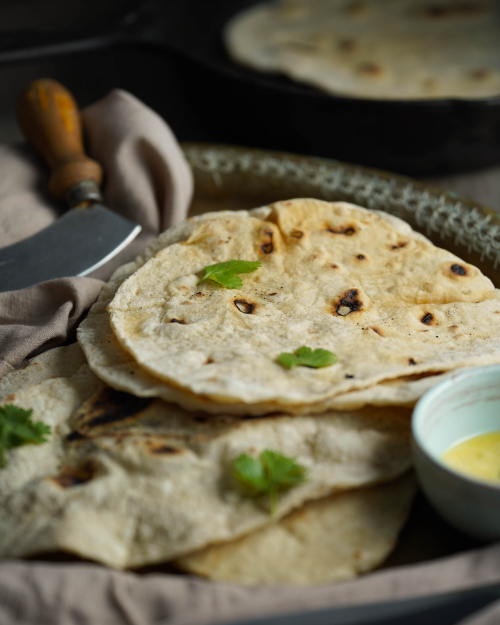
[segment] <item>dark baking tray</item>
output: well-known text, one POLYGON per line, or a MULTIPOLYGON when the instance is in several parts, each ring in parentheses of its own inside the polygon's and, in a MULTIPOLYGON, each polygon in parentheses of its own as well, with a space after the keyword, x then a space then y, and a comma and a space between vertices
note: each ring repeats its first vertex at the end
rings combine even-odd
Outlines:
MULTIPOLYGON (((72 12, 67 10, 68 20, 48 21, 40 29, 0 33, 0 65, 119 46, 144 46, 163 51, 176 60, 178 80, 176 85, 165 85, 164 98, 168 100, 171 88, 181 89, 186 104, 194 115, 212 128, 219 141, 223 142, 323 156, 418 176, 478 169, 500 162, 500 97, 484 99, 372 100, 329 95, 311 87, 294 83, 283 76, 258 73, 234 64, 225 53, 221 36, 222 27, 230 17, 257 0, 152 0, 137 2, 116 2, 110 15, 99 21, 87 16, 81 19, 70 19, 72 12)), ((162 80, 156 74, 151 80, 162 80)))
POLYGON ((493 584, 472 589, 404 600, 388 601, 297 613, 287 614, 261 619, 255 619, 230 623, 226 625, 385 625, 454 625, 466 617, 500 599, 500 584, 493 584))

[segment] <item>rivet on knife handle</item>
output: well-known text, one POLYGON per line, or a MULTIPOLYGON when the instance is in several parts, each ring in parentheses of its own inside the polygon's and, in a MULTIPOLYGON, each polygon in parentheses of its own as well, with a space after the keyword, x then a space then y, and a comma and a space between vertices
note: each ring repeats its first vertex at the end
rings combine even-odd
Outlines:
POLYGON ((19 123, 26 137, 47 163, 51 171, 49 186, 49 192, 55 199, 66 201, 70 208, 91 201, 101 201, 99 186, 102 181, 102 167, 84 153, 81 119, 77 104, 68 90, 55 80, 49 79, 40 79, 31 83, 20 95, 17 104, 17 114, 19 123))

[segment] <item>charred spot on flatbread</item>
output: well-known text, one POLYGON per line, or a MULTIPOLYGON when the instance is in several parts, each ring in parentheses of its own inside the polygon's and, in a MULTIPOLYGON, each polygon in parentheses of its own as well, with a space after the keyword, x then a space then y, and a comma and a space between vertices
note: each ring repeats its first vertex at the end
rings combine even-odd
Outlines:
POLYGON ((452 273, 458 276, 466 276, 467 274, 467 270, 463 265, 457 264, 456 263, 451 265, 450 269, 452 273))
POLYGON ((374 77, 382 75, 384 71, 383 67, 378 64, 373 62, 366 61, 359 64, 356 69, 358 73, 364 75, 362 76, 374 77))
POLYGON ((478 68, 473 70, 468 73, 469 78, 473 80, 478 82, 483 81, 491 77, 493 73, 490 68, 478 68))
POLYGON ((328 225, 325 228, 326 231, 330 233, 335 234, 350 236, 354 235, 356 232, 356 227, 353 225, 348 225, 337 228, 332 227, 328 225))
POLYGON ((48 478, 62 488, 67 488, 80 485, 90 481, 96 475, 98 468, 96 464, 93 460, 88 460, 76 466, 68 465, 61 468, 59 474, 48 478))
POLYGON ((381 328, 377 327, 371 327, 370 329, 377 334, 382 337, 384 336, 384 334, 381 328))
POLYGON ((91 429, 101 426, 124 421, 130 418, 135 418, 151 404, 154 400, 151 398, 143 398, 120 391, 105 387, 83 404, 74 419, 75 429, 86 434, 91 429))
POLYGON ((200 414, 194 414, 193 417, 193 421, 197 423, 205 423, 208 421, 208 417, 200 414))
POLYGON ((303 231, 298 230, 294 230, 291 232, 291 236, 297 239, 299 239, 303 237, 303 231))
POLYGON ((261 245, 261 250, 262 250, 264 254, 269 254, 273 252, 274 250, 273 236, 273 232, 269 230, 265 230, 264 234, 265 234, 266 238, 265 242, 261 245))
POLYGON ((73 431, 69 433, 66 437, 66 441, 69 442, 81 441, 88 440, 88 436, 77 430, 73 430, 73 431))
POLYGON ((363 304, 359 298, 359 293, 357 289, 351 289, 346 291, 334 305, 334 313, 339 316, 345 316, 351 313, 356 312, 362 309, 363 304))
POLYGON ((429 325, 434 325, 435 321, 434 316, 429 311, 422 316, 420 320, 422 324, 429 325))
POLYGON ((409 365, 414 365, 418 364, 416 362, 413 358, 409 358, 408 361, 409 365))
POLYGON ((169 445, 156 444, 152 442, 147 445, 148 451, 153 454, 162 455, 178 455, 184 453, 183 449, 169 445))
POLYGON ((170 323, 186 324, 186 321, 182 319, 178 318, 172 318, 170 321, 170 323))
POLYGON ((253 314, 254 309, 256 308, 256 304, 247 301, 242 299, 238 299, 233 301, 233 302, 235 306, 241 313, 246 314, 253 314))
POLYGON ((391 245, 390 248, 392 250, 400 249, 405 247, 408 243, 407 241, 403 241, 396 244, 391 245))

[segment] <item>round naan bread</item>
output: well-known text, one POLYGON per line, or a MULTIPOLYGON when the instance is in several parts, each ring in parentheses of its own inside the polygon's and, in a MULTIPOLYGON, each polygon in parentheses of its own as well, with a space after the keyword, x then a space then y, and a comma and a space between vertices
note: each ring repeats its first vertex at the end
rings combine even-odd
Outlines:
MULTIPOLYGON (((212 414, 224 413, 245 416, 256 416, 274 412, 280 408, 273 403, 245 404, 222 404, 208 398, 196 395, 183 389, 176 388, 144 371, 126 350, 122 348, 114 335, 109 322, 109 316, 104 307, 111 301, 109 290, 106 288, 78 330, 78 338, 85 352, 90 367, 98 377, 115 389, 131 393, 139 397, 158 397, 168 402, 173 402, 188 410, 199 410, 212 414)), ((328 408, 334 410, 356 410, 367 405, 378 406, 401 406, 412 407, 423 394, 435 385, 453 375, 460 373, 465 368, 459 368, 447 373, 406 376, 392 380, 383 381, 373 386, 340 394, 328 400, 328 408)), ((307 414, 311 412, 311 405, 301 405, 287 406, 287 412, 291 414, 307 414)))
POLYGON ((308 198, 277 203, 256 213, 224 212, 190 223, 188 237, 163 248, 122 283, 108 307, 111 325, 117 340, 142 370, 172 387, 228 407, 229 412, 235 404, 248 410, 266 409, 322 411, 343 394, 402 377, 440 373, 461 367, 500 362, 500 297, 490 280, 446 250, 438 248, 401 221, 342 202, 330 203, 308 198), (211 283, 198 284, 205 266, 234 259, 262 261, 262 268, 243 276, 242 290, 226 289, 211 283), (338 363, 321 369, 302 367, 287 370, 276 360, 282 352, 292 352, 303 346, 330 350, 338 356, 338 363))
POLYGON ((77 344, 52 350, 30 361, 23 369, 4 376, 0 384, 0 401, 33 410, 32 420, 41 420, 53 429, 45 444, 28 444, 6 451, 7 467, 0 469, 0 557, 17 557, 62 550, 118 568, 142 566, 179 557, 214 543, 232 540, 273 523, 306 502, 334 493, 392 480, 410 468, 409 432, 410 410, 398 409, 372 409, 299 417, 278 415, 257 419, 191 413, 160 400, 139 398, 109 389, 89 369, 77 344), (233 461, 242 453, 257 455, 265 449, 275 450, 295 459, 307 468, 307 481, 281 494, 275 515, 271 518, 265 504, 243 496, 231 477, 233 461))
MULTIPOLYGON (((78 329, 78 339, 85 353, 89 366, 98 377, 113 388, 141 397, 157 397, 180 405, 188 410, 200 410, 214 414, 224 412, 237 415, 259 415, 275 412, 278 407, 271 403, 222 405, 215 401, 172 386, 143 370, 127 351, 122 348, 112 331, 106 309, 122 282, 126 279, 163 248, 187 238, 198 221, 215 217, 221 213, 209 213, 192 218, 164 232, 136 259, 118 269, 102 290, 97 300, 78 329)), ((399 405, 410 407, 431 387, 463 369, 459 368, 450 373, 438 374, 411 375, 383 382, 364 389, 340 394, 328 400, 328 408, 336 410, 356 410, 366 405, 383 406, 399 405)), ((418 233, 412 232, 406 223, 385 213, 377 213, 403 235, 425 240, 418 233)), ((241 216, 251 215, 263 217, 269 214, 269 207, 239 212, 241 216)), ((306 414, 310 412, 310 405, 297 405, 287 409, 291 414, 306 414)))
POLYGON ((224 40, 230 56, 238 62, 260 71, 283 73, 298 81, 310 84, 332 94, 385 99, 444 98, 485 98, 500 94, 500 4, 494 0, 442 0, 436 1, 400 0, 359 1, 355 0, 277 0, 250 7, 230 20, 224 31, 224 40))

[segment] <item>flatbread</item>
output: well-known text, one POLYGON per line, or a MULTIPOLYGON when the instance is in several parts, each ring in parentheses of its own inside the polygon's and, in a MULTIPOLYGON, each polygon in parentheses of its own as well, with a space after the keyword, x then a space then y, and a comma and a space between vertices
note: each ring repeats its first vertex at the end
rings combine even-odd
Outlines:
POLYGON ((32 360, 22 371, 9 374, 2 381, 1 404, 10 403, 33 410, 32 418, 47 423, 53 429, 48 442, 38 445, 26 445, 7 451, 7 467, 0 470, 0 557, 21 557, 60 549, 117 568, 141 566, 176 558, 216 542, 229 541, 265 526, 307 502, 337 492, 394 479, 410 468, 409 434, 410 410, 374 409, 299 417, 279 415, 257 419, 189 413, 174 405, 117 392, 104 385, 83 362, 79 346, 58 348, 32 360), (243 497, 230 476, 233 461, 242 453, 258 454, 264 449, 275 450, 294 458, 308 469, 308 481, 282 494, 275 516, 271 519, 265 505, 243 497), (61 372, 61 362, 75 361, 68 374, 61 372))
MULTIPOLYGON (((220 404, 210 399, 171 386, 143 370, 129 354, 118 343, 110 326, 108 312, 102 310, 101 304, 111 301, 104 292, 104 300, 99 299, 79 329, 79 339, 87 356, 89 365, 99 378, 115 389, 130 393, 139 397, 158 397, 177 404, 190 411, 202 411, 212 414, 223 413, 244 416, 256 416, 275 412, 279 407, 272 402, 249 405, 241 404, 220 404)), ((444 374, 435 374, 423 376, 408 376, 381 382, 365 389, 340 394, 328 400, 329 408, 335 410, 356 410, 367 405, 380 406, 401 406, 412 407, 425 392, 437 384, 464 370, 463 367, 444 374)), ((297 405, 286 409, 291 414, 308 414, 311 410, 311 405, 297 405)))
POLYGON ((224 40, 230 56, 236 61, 259 71, 282 73, 297 81, 310 84, 330 93, 360 97, 390 99, 445 98, 485 98, 500 94, 500 6, 494 0, 422 2, 418 0, 381 0, 377 2, 340 0, 283 0, 256 4, 233 17, 224 29, 224 40))
MULTIPOLYGON (((222 405, 213 400, 170 385, 142 369, 127 351, 121 347, 110 326, 107 308, 120 285, 157 253, 168 246, 187 239, 198 223, 225 216, 237 216, 242 219, 253 217, 264 219, 271 213, 271 207, 263 207, 248 211, 207 213, 187 220, 163 233, 146 248, 135 260, 118 269, 103 289, 88 315, 78 329, 78 339, 84 351, 90 367, 98 377, 112 387, 142 397, 159 397, 168 402, 174 402, 189 410, 200 410, 215 414, 223 412, 238 415, 259 415, 274 412, 280 408, 271 402, 249 405, 238 404, 222 405)), ((331 409, 358 409, 367 404, 376 405, 397 405, 412 406, 425 391, 445 377, 438 374, 420 381, 417 376, 379 384, 370 388, 342 394, 329 401, 331 409)), ((386 213, 371 211, 387 222, 404 237, 421 241, 428 241, 422 235, 412 230, 407 223, 386 213)), ((288 407, 288 412, 295 414, 309 414, 310 405, 288 407)))
POLYGON ((403 377, 442 373, 456 368, 500 362, 500 297, 489 279, 451 253, 435 246, 413 231, 368 210, 342 202, 330 203, 309 199, 297 199, 275 204, 256 215, 225 212, 193 224, 188 239, 166 246, 121 284, 108 308, 114 335, 143 371, 177 389, 216 402, 229 412, 235 404, 254 414, 271 406, 288 412, 321 411, 334 405, 340 395, 403 377), (232 259, 262 260, 262 268, 245 276, 243 290, 223 289, 208 283, 197 286, 204 266, 232 259), (281 352, 292 352, 302 345, 330 350, 339 356, 337 364, 316 371, 302 366, 287 371, 276 361, 281 352))
POLYGON ((251 585, 264 584, 289 584, 305 586, 332 583, 349 580, 380 565, 394 548, 400 531, 406 521, 416 489, 415 479, 411 473, 390 482, 373 487, 346 492, 308 503, 276 523, 235 541, 212 546, 179 559, 174 564, 185 571, 219 581, 251 585))

